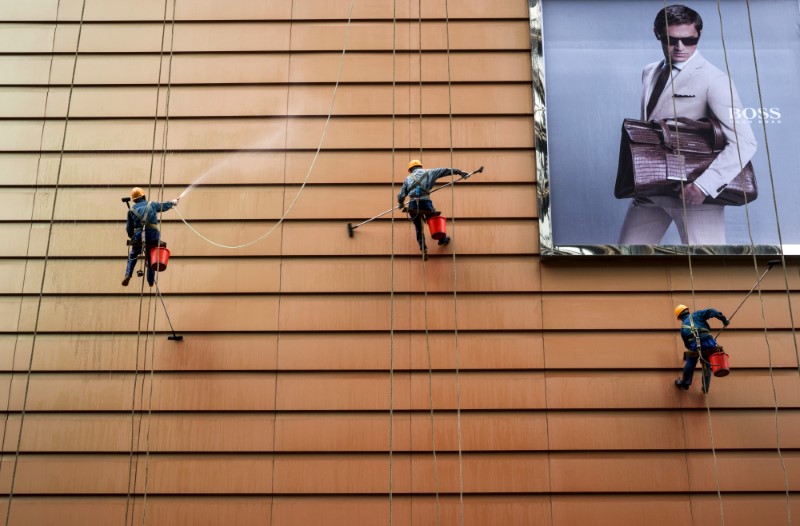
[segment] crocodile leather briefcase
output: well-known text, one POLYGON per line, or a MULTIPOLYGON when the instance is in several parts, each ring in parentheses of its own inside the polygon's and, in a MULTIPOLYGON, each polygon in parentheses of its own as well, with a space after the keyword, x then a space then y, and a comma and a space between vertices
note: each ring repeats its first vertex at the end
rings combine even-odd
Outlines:
MULTIPOLYGON (((726 145, 721 125, 713 119, 690 120, 686 117, 671 120, 640 121, 626 118, 623 122, 615 194, 617 198, 664 196, 681 197, 681 184, 691 183, 705 171, 726 145)), ((706 198, 705 203, 737 206, 754 201, 759 196, 752 164, 748 162, 744 168, 725 188, 716 198, 706 198)))

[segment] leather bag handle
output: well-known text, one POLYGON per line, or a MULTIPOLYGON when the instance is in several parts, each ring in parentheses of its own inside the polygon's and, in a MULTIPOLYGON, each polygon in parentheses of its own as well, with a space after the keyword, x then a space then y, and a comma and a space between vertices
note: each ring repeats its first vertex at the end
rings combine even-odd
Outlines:
POLYGON ((652 121, 659 125, 661 132, 661 137, 662 145, 667 148, 671 150, 671 133, 669 127, 667 123, 667 119, 660 119, 662 120, 652 121))
POLYGON ((713 136, 713 151, 718 152, 723 150, 725 145, 725 140, 721 125, 719 121, 712 117, 704 118, 697 121, 684 117, 678 117, 673 119, 663 119, 651 121, 659 125, 661 132, 661 139, 664 146, 671 149, 671 137, 672 133, 669 129, 668 121, 695 126, 699 123, 709 128, 713 136))

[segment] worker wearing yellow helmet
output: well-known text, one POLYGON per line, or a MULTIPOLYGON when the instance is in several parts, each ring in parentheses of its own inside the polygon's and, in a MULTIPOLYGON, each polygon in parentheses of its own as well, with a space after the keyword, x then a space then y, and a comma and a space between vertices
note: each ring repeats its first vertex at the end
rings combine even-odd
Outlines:
MULTIPOLYGON (((133 202, 127 214, 126 230, 131 248, 122 285, 128 285, 138 258, 142 251, 143 240, 147 250, 158 245, 160 241, 159 222, 158 213, 167 211, 177 205, 179 198, 162 203, 147 201, 146 194, 141 187, 133 187, 129 196, 133 202)), ((155 271, 150 265, 146 265, 147 269, 147 278, 149 285, 153 286, 155 279, 155 271)))
MULTIPOLYGON (((407 169, 409 174, 405 179, 397 198, 399 205, 407 212, 415 227, 417 240, 424 259, 427 259, 427 250, 423 222, 430 217, 440 214, 435 209, 430 197, 431 191, 436 180, 442 177, 459 175, 465 179, 469 177, 469 173, 453 168, 446 168, 424 169, 420 160, 415 159, 409 162, 407 169), (409 197, 409 203, 405 204, 405 197, 409 197)), ((446 245, 451 241, 450 237, 446 236, 438 241, 438 245, 446 245)))
POLYGON ((682 377, 675 380, 675 385, 681 389, 688 390, 692 382, 694 371, 701 354, 705 358, 702 362, 703 376, 702 392, 707 393, 710 387, 711 371, 706 357, 717 350, 717 342, 711 334, 711 328, 707 321, 712 318, 718 318, 726 328, 729 324, 729 320, 720 312, 712 308, 699 310, 692 313, 686 305, 680 304, 673 309, 677 319, 681 321, 681 336, 687 350, 684 354, 685 364, 682 377))

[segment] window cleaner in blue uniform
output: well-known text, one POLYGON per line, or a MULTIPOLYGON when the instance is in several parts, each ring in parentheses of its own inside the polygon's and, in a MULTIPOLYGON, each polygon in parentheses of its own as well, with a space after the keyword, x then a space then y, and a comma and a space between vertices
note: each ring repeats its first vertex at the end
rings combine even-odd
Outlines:
MULTIPOLYGON (((127 286, 132 276, 135 265, 142 251, 143 233, 146 255, 153 248, 159 246, 160 240, 160 234, 158 228, 158 213, 167 211, 178 204, 178 199, 162 203, 147 201, 145 191, 139 187, 133 187, 130 198, 133 202, 127 214, 126 229, 129 240, 130 249, 124 278, 121 284, 127 286)), ((150 264, 146 264, 148 284, 153 287, 155 279, 155 271, 150 264)), ((128 202, 127 198, 122 201, 128 202)))
MULTIPOLYGON (((407 212, 415 227, 417 240, 424 260, 427 260, 427 250, 423 222, 432 217, 440 215, 440 212, 436 211, 430 197, 431 191, 436 180, 446 176, 460 176, 465 180, 472 174, 453 168, 437 168, 428 170, 424 169, 420 160, 412 160, 408 165, 409 174, 405 179, 397 198, 400 207, 407 212), (405 197, 409 197, 409 204, 405 204, 405 197)), ((440 246, 447 245, 452 239, 446 235, 437 241, 440 246)))
POLYGON ((718 318, 726 328, 729 324, 729 320, 720 312, 712 308, 700 310, 691 313, 686 305, 681 304, 675 307, 674 311, 677 319, 681 320, 681 336, 687 350, 684 354, 685 364, 682 377, 675 380, 676 386, 685 390, 689 389, 697 362, 702 353, 703 360, 701 362, 703 373, 703 379, 702 392, 707 393, 710 387, 711 371, 707 357, 718 350, 717 342, 711 334, 711 328, 707 321, 712 318, 718 318), (698 351, 698 341, 700 346, 698 351))

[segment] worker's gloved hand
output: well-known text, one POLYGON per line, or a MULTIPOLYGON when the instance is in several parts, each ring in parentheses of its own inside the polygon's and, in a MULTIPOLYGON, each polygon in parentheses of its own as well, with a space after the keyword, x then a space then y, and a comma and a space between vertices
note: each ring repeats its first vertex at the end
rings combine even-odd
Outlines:
POLYGON ((726 318, 723 318, 722 322, 724 327, 725 327, 729 326, 730 322, 730 320, 726 318))
POLYGON ((177 206, 178 204, 179 199, 174 199, 170 202, 174 205, 172 206, 177 206))

